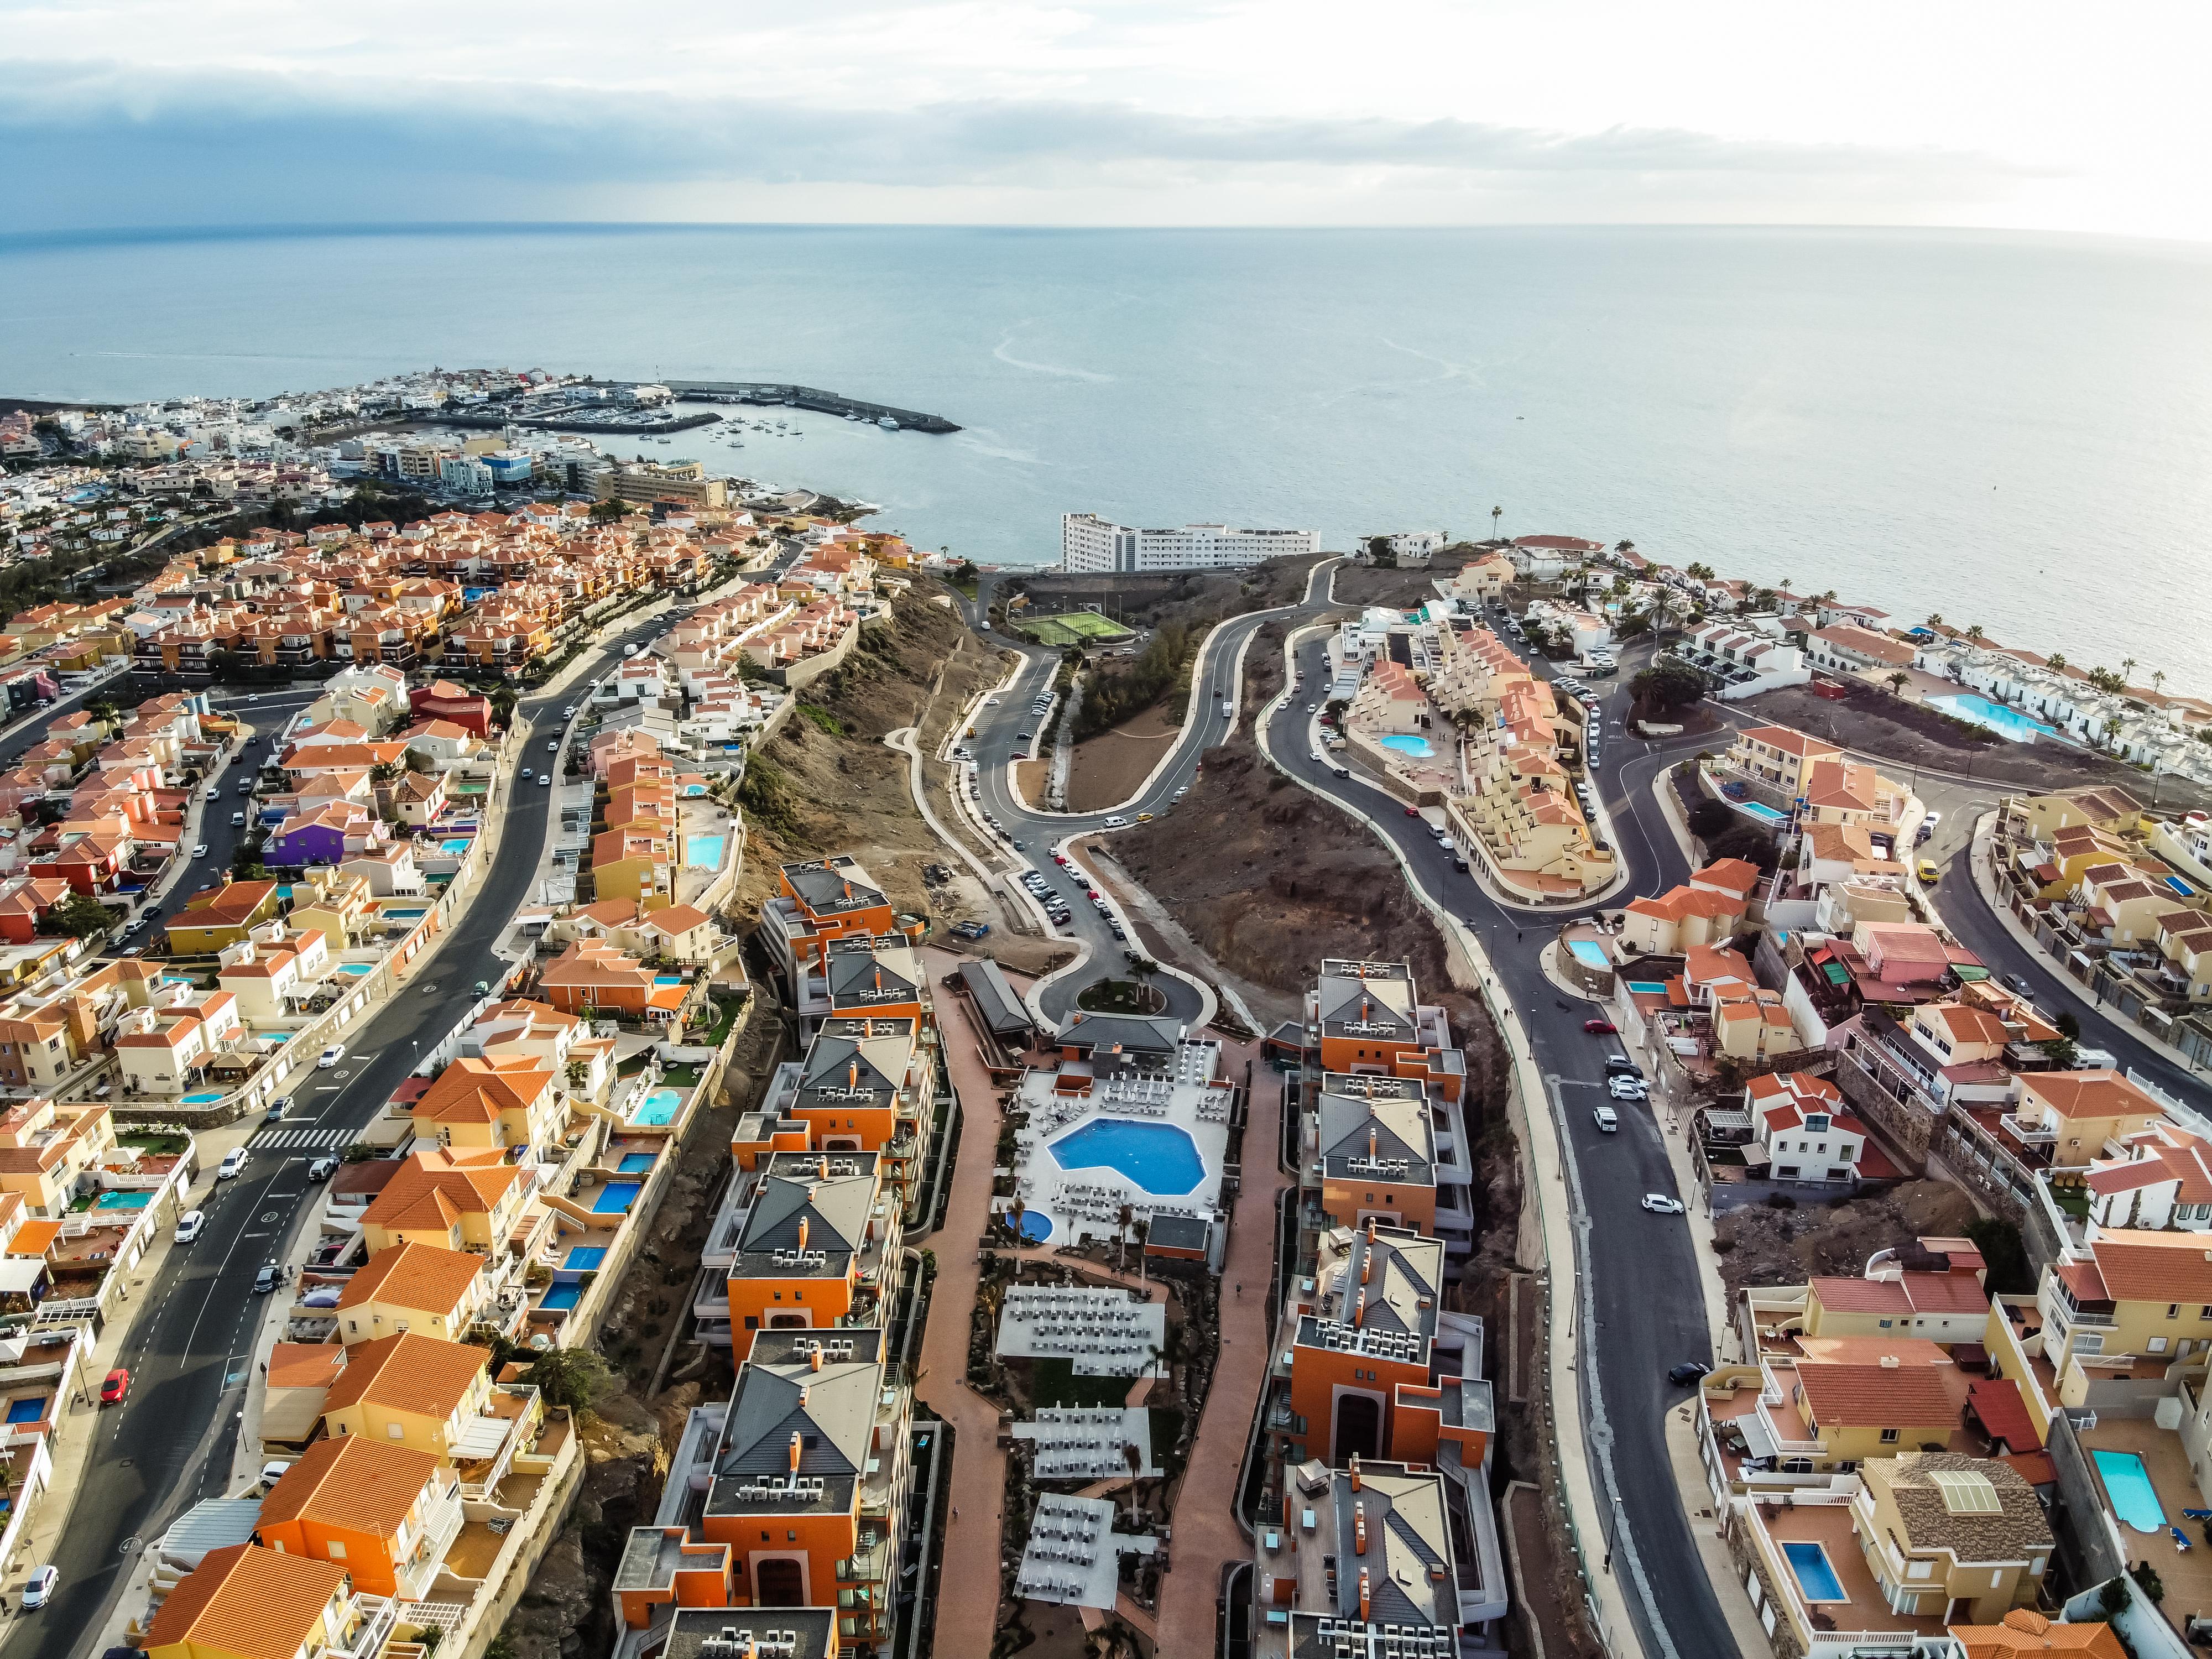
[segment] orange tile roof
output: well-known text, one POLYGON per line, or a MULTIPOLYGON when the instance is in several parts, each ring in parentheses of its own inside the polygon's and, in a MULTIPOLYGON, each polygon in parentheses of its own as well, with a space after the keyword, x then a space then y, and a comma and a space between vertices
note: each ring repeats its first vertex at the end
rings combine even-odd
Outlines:
POLYGON ((482 1257, 471 1254, 410 1241, 375 1253, 349 1281, 337 1305, 340 1310, 374 1301, 442 1315, 449 1314, 465 1298, 485 1263, 482 1257))
POLYGON ((190 1644, 255 1659, 293 1659, 316 1629, 326 1606, 346 1583, 346 1571, 335 1564, 247 1544, 216 1548, 166 1598, 149 1629, 145 1644, 149 1650, 190 1644))
POLYGON ((2060 1116, 2069 1118, 2104 1117, 2141 1113, 2158 1116, 2161 1110, 2153 1098, 2116 1070, 2101 1069, 2023 1074, 2022 1084, 2060 1116))
POLYGON ((496 1158, 484 1161, 464 1160, 440 1149, 411 1154, 405 1159, 363 1215, 363 1225, 392 1228, 450 1225, 453 1220, 465 1213, 489 1213, 514 1183, 532 1179, 526 1170, 496 1158), (438 1200, 438 1209, 424 1207, 431 1200, 438 1200))
POLYGON ((358 1344, 325 1400, 325 1415, 363 1402, 392 1410, 442 1419, 460 1405, 491 1357, 487 1348, 409 1333, 358 1344))
POLYGON ((2109 1624, 2054 1622, 2028 1608, 2008 1611, 2002 1623, 1991 1626, 1948 1626, 1948 1634, 1962 1648, 1965 1659, 2030 1659, 2037 1654, 2060 1653, 2079 1656, 2081 1659, 2126 1659, 2126 1650, 2109 1624))
POLYGON ((331 1343, 278 1343, 273 1346, 267 1363, 266 1383, 270 1389, 329 1386, 343 1369, 347 1359, 346 1349, 331 1343))
POLYGON ((1872 1364, 1800 1361, 1797 1372, 1808 1417, 1825 1427, 1953 1427, 1959 1415, 1936 1365, 1905 1364, 1893 1367, 1872 1364))
POLYGON ((552 1084, 553 1072, 534 1057, 518 1056, 490 1059, 463 1058, 448 1066, 414 1107, 414 1116, 444 1122, 489 1123, 505 1111, 525 1112, 552 1084))
POLYGON ((318 1441, 285 1473, 263 1502, 259 1519, 264 1526, 296 1520, 313 1521, 389 1536, 396 1534, 439 1464, 436 1454, 362 1437, 349 1436, 318 1441))

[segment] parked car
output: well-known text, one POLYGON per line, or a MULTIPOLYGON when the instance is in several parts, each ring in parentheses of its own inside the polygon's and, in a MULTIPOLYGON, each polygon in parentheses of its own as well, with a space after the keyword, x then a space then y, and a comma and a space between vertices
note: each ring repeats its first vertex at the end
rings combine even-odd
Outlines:
POLYGON ((1649 1087, 1641 1079, 1616 1076, 1608 1080, 1608 1092, 1613 1099, 1644 1101, 1649 1097, 1649 1087))
POLYGON ((195 1209, 185 1212, 179 1217, 173 1236, 173 1243, 179 1244, 188 1244, 196 1240, 204 1228, 205 1218, 204 1212, 195 1209))
POLYGON ((258 1271, 252 1289, 256 1294, 267 1294, 276 1290, 281 1282, 282 1270, 275 1262, 264 1262, 258 1271))
POLYGON ((292 1466, 289 1463, 282 1461, 272 1461, 264 1464, 260 1474, 260 1480, 264 1486, 272 1486, 282 1479, 292 1466))
POLYGON ((246 1147, 239 1146, 227 1152, 218 1164, 216 1176, 218 1181, 234 1178, 242 1172, 248 1161, 250 1154, 246 1147))
POLYGON ((540 775, 538 785, 542 788, 550 788, 553 781, 552 775, 549 772, 540 775))
POLYGON ((1685 1205, 1680 1200, 1662 1194, 1649 1193, 1643 1195, 1641 1201, 1642 1207, 1648 1212, 1662 1214, 1682 1214, 1686 1212, 1685 1205))
POLYGON ((1640 1068, 1634 1060, 1624 1054, 1607 1054, 1605 1062, 1605 1068, 1608 1074, 1622 1074, 1641 1078, 1640 1068))
POLYGON ((246 814, 242 811, 236 811, 231 816, 231 823, 233 827, 244 827, 246 823, 246 814))
POLYGON ((1686 1361, 1674 1365, 1667 1373, 1667 1382, 1676 1386, 1686 1386, 1700 1379, 1711 1371, 1711 1367, 1704 1362, 1686 1361))
POLYGON ((1586 1034, 1615 1034, 1618 1029, 1613 1022, 1601 1018, 1592 1018, 1585 1021, 1583 1029, 1586 1034))
POLYGON ((21 1598, 21 1609, 27 1612, 42 1608, 52 1598, 58 1586, 60 1577, 58 1567, 46 1564, 34 1570, 24 1584, 21 1598))
POLYGON ((343 1044, 334 1044, 325 1048, 319 1056, 317 1062, 317 1069, 333 1069, 345 1055, 346 1050, 343 1044))
POLYGON ((1923 859, 1919 861, 1917 873, 1920 883, 1925 887, 1934 887, 1939 884, 1941 873, 1939 867, 1931 860, 1923 859))
POLYGON ((559 740, 556 738, 548 741, 546 746, 548 753, 557 753, 560 746, 559 740))
POLYGON ((127 1396, 131 1381, 131 1373, 127 1369, 118 1367, 111 1370, 106 1376, 100 1389, 99 1398, 102 1405, 122 1403, 127 1396))
POLYGON ((191 855, 193 860, 198 860, 206 857, 210 850, 209 845, 204 843, 194 846, 191 855))
POLYGON ((1619 1118, 1617 1113, 1610 1107, 1601 1106, 1594 1109, 1594 1120, 1600 1131, 1606 1133, 1617 1133, 1619 1127, 1619 1118))
POLYGON ((330 1179, 340 1165, 341 1160, 334 1155, 325 1155, 311 1161, 307 1170, 307 1179, 312 1182, 320 1183, 330 1179))

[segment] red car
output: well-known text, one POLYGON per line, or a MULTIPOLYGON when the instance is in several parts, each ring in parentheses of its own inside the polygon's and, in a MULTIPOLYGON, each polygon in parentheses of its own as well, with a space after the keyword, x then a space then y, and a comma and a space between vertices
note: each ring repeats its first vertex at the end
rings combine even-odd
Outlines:
POLYGON ((107 1374, 100 1391, 100 1400, 102 1404, 121 1403, 127 1395, 131 1377, 127 1369, 117 1368, 107 1374))
POLYGON ((1617 1030, 1613 1023, 1601 1018, 1591 1018, 1585 1021, 1583 1030, 1589 1034, 1615 1034, 1617 1030))
POLYGON ((1419 814, 1419 809, 1412 805, 1408 805, 1404 808, 1404 815, 1409 817, 1418 817, 1419 814))

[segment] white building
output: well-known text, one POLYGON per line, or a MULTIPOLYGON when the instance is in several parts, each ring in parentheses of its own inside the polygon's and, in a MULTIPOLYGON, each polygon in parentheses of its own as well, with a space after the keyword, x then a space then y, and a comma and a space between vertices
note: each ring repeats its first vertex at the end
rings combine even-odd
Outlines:
POLYGON ((1322 550, 1319 532, 1311 530, 1236 529, 1219 524, 1189 524, 1176 529, 1141 529, 1112 523, 1091 514, 1063 514, 1063 569, 1075 574, 1237 568, 1284 556, 1318 555, 1322 550))

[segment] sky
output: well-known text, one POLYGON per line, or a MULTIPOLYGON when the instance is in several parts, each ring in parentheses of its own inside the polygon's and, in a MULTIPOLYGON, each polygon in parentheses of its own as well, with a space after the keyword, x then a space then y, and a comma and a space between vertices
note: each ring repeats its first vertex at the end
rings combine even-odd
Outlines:
POLYGON ((558 0, 388 0, 368 9, 283 0, 0 0, 0 235, 100 228, 502 220, 1322 226, 1655 223, 1971 225, 2212 240, 2212 106, 2199 86, 2212 9, 2161 0, 2112 7, 1919 0, 1787 5, 1717 0, 1079 0, 1036 5, 988 0, 663 0, 647 9, 558 0))

